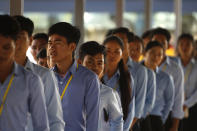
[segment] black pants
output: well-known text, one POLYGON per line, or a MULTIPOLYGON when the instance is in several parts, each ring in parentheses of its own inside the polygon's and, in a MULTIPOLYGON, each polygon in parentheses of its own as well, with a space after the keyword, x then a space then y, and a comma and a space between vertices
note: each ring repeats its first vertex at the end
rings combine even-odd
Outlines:
POLYGON ((185 118, 182 120, 181 121, 179 129, 179 131, 197 131, 197 104, 194 105, 194 106, 189 109, 189 117, 187 118, 185 118))
POLYGON ((165 130, 165 131, 169 131, 172 126, 173 121, 172 120, 172 112, 170 112, 164 126, 165 130))
POLYGON ((132 129, 132 131, 141 131, 140 127, 140 123, 141 119, 138 119, 134 125, 132 129))
POLYGON ((148 116, 144 119, 141 119, 140 123, 140 127, 141 131, 152 131, 151 126, 151 121, 150 116, 148 116))
POLYGON ((150 115, 150 119, 151 127, 152 131, 164 131, 164 126, 162 122, 162 120, 160 116, 152 115, 150 115))

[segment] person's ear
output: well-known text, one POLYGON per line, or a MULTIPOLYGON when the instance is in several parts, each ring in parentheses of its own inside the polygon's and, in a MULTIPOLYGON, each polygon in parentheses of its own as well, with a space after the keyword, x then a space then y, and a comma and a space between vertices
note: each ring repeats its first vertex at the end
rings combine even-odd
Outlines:
POLYGON ((29 46, 33 45, 32 44, 33 38, 32 36, 30 37, 29 38, 29 46))
POLYGON ((82 61, 83 60, 79 59, 78 58, 77 63, 82 65, 82 61))
POLYGON ((76 46, 77 45, 73 42, 69 44, 69 46, 73 53, 74 50, 75 52, 76 46))

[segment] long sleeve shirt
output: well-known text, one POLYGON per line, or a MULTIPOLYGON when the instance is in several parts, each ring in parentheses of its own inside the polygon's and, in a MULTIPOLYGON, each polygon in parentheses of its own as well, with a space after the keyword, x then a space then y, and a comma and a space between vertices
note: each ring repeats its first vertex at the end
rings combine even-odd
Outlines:
POLYGON ((0 102, 2 102, 3 97, 7 88, 12 75, 14 73, 14 77, 12 82, 8 93, 6 99, 3 109, 2 113, 0 116, 0 130, 3 131, 24 131, 27 126, 27 122, 28 114, 31 114, 33 123, 34 131, 49 131, 49 127, 47 114, 45 101, 43 85, 41 79, 35 74, 26 70, 18 64, 14 64, 13 72, 8 76, 4 83, 0 83, 0 102))
POLYGON ((160 65, 159 69, 167 73, 173 77, 174 84, 175 88, 175 96, 173 105, 172 110, 172 116, 173 118, 182 119, 184 115, 183 109, 184 97, 184 90, 183 86, 184 82, 184 76, 183 71, 179 64, 178 64, 173 61, 167 56, 166 57, 166 58, 164 62, 160 65))
POLYGON ((164 124, 166 120, 174 102, 174 86, 172 77, 166 73, 158 69, 156 71, 156 97, 154 106, 150 114, 153 115, 161 116, 164 124))
MULTIPOLYGON (((134 82, 132 76, 131 77, 131 98, 132 98, 130 103, 129 106, 129 110, 127 118, 124 122, 123 129, 123 131, 129 131, 131 125, 135 114, 134 115, 135 111, 135 98, 134 93, 135 95, 134 82)), ((103 78, 104 83, 108 86, 114 89, 118 92, 120 98, 121 96, 119 82, 118 82, 120 77, 120 73, 118 69, 115 74, 109 79, 107 75, 105 74, 103 78)))
POLYGON ((137 118, 141 118, 141 114, 142 115, 145 102, 147 86, 147 72, 145 68, 145 67, 140 64, 135 62, 129 57, 127 64, 128 67, 130 72, 133 77, 134 81, 135 97, 135 117, 137 118))
MULTIPOLYGON (((50 131, 63 131, 64 129, 64 125, 62 108, 60 96, 58 90, 58 86, 57 81, 55 77, 54 72, 46 68, 40 66, 33 63, 28 60, 25 66, 25 70, 26 69, 33 72, 38 75, 39 75, 43 83, 44 87, 44 91, 46 103, 47 111, 49 122, 50 131)), ((31 121, 31 117, 30 115, 27 131, 33 131, 32 123, 31 121)))
POLYGON ((185 98, 184 105, 185 105, 190 108, 190 107, 194 106, 197 102, 197 83, 196 79, 197 75, 197 63, 195 59, 191 59, 188 65, 184 66, 181 62, 180 58, 178 57, 174 58, 174 60, 178 63, 180 62, 182 68, 184 72, 184 88, 185 98))
POLYGON ((96 131, 98 130, 99 108, 100 83, 96 75, 91 71, 81 65, 76 66, 78 65, 77 64, 75 60, 74 62, 71 66, 64 77, 60 76, 57 72, 57 69, 56 65, 53 69, 55 72, 56 77, 58 82, 59 92, 61 96, 63 94, 62 93, 65 88, 66 84, 68 84, 67 90, 66 91, 62 99, 63 119, 64 117, 65 125, 65 131, 79 131, 83 130, 90 131, 96 131), (72 74, 72 78, 70 82, 68 82, 71 77, 72 74))
POLYGON ((122 108, 120 104, 120 100, 119 96, 117 97, 118 96, 114 93, 118 93, 116 91, 105 85, 104 84, 100 84, 100 97, 99 114, 99 124, 98 131, 123 131, 123 117, 122 108), (108 119, 106 122, 105 118, 107 114, 108 119))
MULTIPOLYGON (((147 70, 148 77, 147 86, 147 90, 146 95, 144 108, 142 117, 144 118, 150 113, 154 106, 156 94, 156 76, 154 72, 155 71, 153 71, 150 69, 146 68, 147 70)), ((143 63, 142 61, 142 65, 144 65, 143 63)))

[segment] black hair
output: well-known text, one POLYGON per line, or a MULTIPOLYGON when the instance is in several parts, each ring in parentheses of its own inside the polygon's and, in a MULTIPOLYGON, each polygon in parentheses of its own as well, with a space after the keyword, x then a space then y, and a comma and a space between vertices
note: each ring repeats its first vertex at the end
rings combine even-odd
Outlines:
POLYGON ((133 32, 128 32, 128 43, 132 42, 134 38, 134 36, 135 36, 133 32))
POLYGON ((68 44, 72 43, 72 42, 76 44, 77 46, 80 39, 80 31, 77 27, 73 26, 70 24, 66 22, 60 22, 58 23, 57 23, 53 25, 49 28, 48 35, 49 36, 54 35, 52 34, 57 34, 66 38, 68 44))
POLYGON ((89 41, 84 43, 80 46, 79 51, 79 59, 83 61, 85 56, 87 55, 94 56, 98 54, 103 54, 105 57, 105 48, 104 46, 99 44, 98 42, 94 41, 89 41))
POLYGON ((42 58, 46 58, 47 57, 47 53, 46 48, 42 48, 44 49, 41 49, 38 53, 36 57, 38 58, 36 59, 42 58))
POLYGON ((117 42, 119 46, 120 46, 123 51, 124 49, 123 41, 118 37, 116 36, 110 36, 108 37, 104 40, 103 45, 104 45, 109 42, 113 41, 117 42))
POLYGON ((117 27, 119 28, 115 28, 113 31, 113 35, 118 33, 125 34, 129 42, 129 36, 130 38, 129 33, 129 29, 125 27, 117 27))
POLYGON ((143 50, 144 50, 144 46, 143 41, 139 36, 135 35, 134 34, 132 41, 130 42, 139 42, 141 45, 143 50))
POLYGON ((45 33, 37 33, 33 36, 33 40, 38 39, 42 39, 46 41, 48 41, 48 35, 45 33))
POLYGON ((105 37, 108 37, 112 35, 114 30, 115 29, 110 29, 108 30, 107 31, 105 37))
POLYGON ((162 44, 161 44, 157 41, 150 41, 147 45, 145 49, 145 53, 146 52, 152 48, 154 47, 158 47, 158 46, 162 48, 164 51, 164 48, 162 44))
POLYGON ((15 41, 17 38, 17 36, 19 32, 20 28, 18 22, 10 16, 8 15, 0 15, 0 35, 4 36, 5 37, 9 37, 15 41))
POLYGON ((31 37, 34 29, 34 23, 32 22, 33 21, 28 18, 23 16, 17 15, 12 17, 15 17, 13 18, 17 20, 20 26, 21 31, 26 31, 27 32, 29 37, 31 37))
POLYGON ((159 27, 152 30, 152 37, 153 39, 154 35, 164 35, 165 36, 168 43, 169 44, 171 37, 171 36, 170 32, 166 29, 159 27))
POLYGON ((142 35, 141 37, 142 39, 149 38, 151 39, 152 37, 152 29, 145 31, 142 35))
POLYGON ((194 46, 194 39, 192 35, 188 33, 185 33, 181 34, 178 38, 178 43, 179 45, 179 41, 184 38, 185 38, 191 41, 194 46))
MULTIPOLYGON (((131 78, 130 74, 126 65, 123 61, 123 60, 122 58, 118 64, 118 68, 120 72, 119 84, 120 88, 121 99, 121 103, 123 110, 123 120, 126 120, 128 116, 129 109, 129 105, 131 101, 132 97, 131 99, 131 78)), ((123 51, 124 46, 123 45, 122 39, 121 41, 118 37, 114 36, 109 36, 111 37, 106 38, 103 43, 103 45, 106 45, 108 42, 113 41, 117 42, 118 46, 119 44, 120 46, 123 51)))

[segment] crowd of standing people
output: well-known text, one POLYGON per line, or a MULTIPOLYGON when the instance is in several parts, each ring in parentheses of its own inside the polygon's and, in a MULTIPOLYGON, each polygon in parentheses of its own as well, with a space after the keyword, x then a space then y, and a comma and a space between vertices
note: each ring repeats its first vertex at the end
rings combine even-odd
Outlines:
POLYGON ((197 73, 197 44, 192 35, 188 33, 182 33, 177 40, 176 57, 168 56, 166 53, 170 45, 171 35, 168 30, 160 27, 148 30, 139 36, 125 27, 120 27, 109 30, 106 34, 105 38, 101 44, 96 41, 88 41, 80 45, 78 52, 79 56, 75 56, 81 34, 78 28, 66 22, 58 22, 50 27, 47 34, 41 32, 33 35, 34 29, 34 24, 31 19, 23 16, 18 16, 0 15, 0 131, 197 131, 197 126, 195 123, 197 120, 197 83, 196 79, 197 73), (38 64, 32 63, 25 54, 30 47, 33 58, 38 64))

